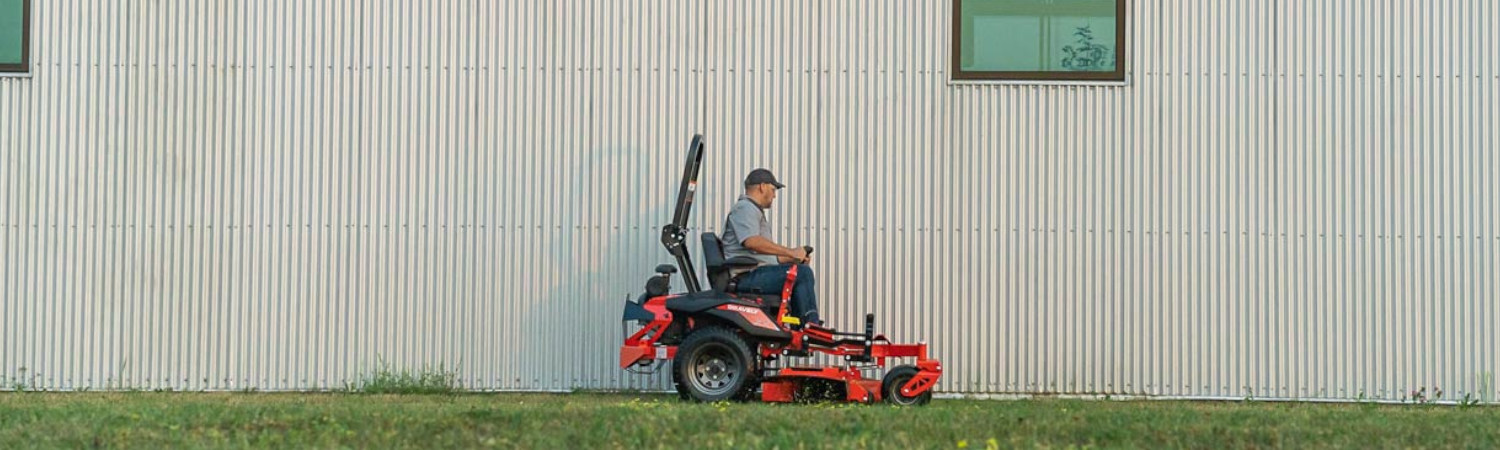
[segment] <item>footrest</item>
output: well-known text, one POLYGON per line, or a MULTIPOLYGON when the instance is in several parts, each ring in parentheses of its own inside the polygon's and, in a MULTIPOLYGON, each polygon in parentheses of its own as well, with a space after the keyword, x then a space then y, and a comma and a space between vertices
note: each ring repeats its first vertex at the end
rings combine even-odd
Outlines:
POLYGON ((836 333, 835 329, 819 324, 815 323, 811 323, 806 325, 807 330, 816 330, 821 332, 825 332, 831 335, 836 333))
POLYGON ((832 330, 827 328, 816 325, 808 325, 803 330, 803 338, 805 344, 833 347, 838 345, 838 340, 834 335, 832 330))

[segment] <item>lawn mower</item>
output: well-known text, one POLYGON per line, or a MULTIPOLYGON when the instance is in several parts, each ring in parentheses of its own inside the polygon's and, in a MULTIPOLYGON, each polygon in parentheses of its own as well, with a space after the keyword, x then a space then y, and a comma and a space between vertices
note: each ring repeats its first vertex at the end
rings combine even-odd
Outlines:
POLYGON ((926 343, 897 344, 874 332, 874 314, 866 314, 862 333, 845 333, 816 324, 801 325, 799 318, 787 314, 798 266, 792 265, 781 293, 747 293, 736 290, 737 277, 755 269, 758 265, 751 257, 724 258, 722 242, 715 233, 701 233, 709 289, 701 288, 687 245, 687 226, 705 150, 701 134, 692 139, 672 221, 661 229, 661 242, 678 263, 659 265, 645 284, 645 292, 635 300, 626 300, 622 320, 627 324, 634 322, 641 327, 626 338, 620 350, 620 367, 633 372, 656 371, 670 360, 674 386, 682 399, 703 402, 758 399, 768 402, 831 400, 870 403, 884 401, 899 405, 923 405, 931 400, 932 389, 943 371, 939 361, 929 358, 926 343), (818 354, 842 357, 844 366, 786 365, 788 359, 809 357, 818 354), (863 378, 863 371, 885 369, 890 358, 915 358, 915 363, 890 368, 880 380, 863 378), (669 293, 672 275, 681 270, 687 293, 669 293))

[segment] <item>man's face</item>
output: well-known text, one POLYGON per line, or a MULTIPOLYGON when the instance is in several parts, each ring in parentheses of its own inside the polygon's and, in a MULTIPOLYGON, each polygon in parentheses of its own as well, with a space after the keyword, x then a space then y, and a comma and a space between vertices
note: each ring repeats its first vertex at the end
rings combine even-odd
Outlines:
POLYGON ((772 205, 777 195, 777 190, 773 184, 760 184, 753 187, 752 191, 761 203, 761 208, 770 208, 772 205))

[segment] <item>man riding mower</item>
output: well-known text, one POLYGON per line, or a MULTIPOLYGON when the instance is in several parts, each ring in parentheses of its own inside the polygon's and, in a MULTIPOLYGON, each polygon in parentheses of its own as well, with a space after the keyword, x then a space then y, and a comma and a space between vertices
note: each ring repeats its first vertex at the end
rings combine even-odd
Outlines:
POLYGON ((727 221, 724 241, 711 232, 701 234, 710 288, 702 289, 684 241, 704 151, 702 136, 693 137, 672 222, 662 228, 661 240, 678 265, 659 265, 638 301, 626 301, 623 320, 640 324, 641 328, 626 339, 620 350, 620 366, 625 369, 648 368, 672 361, 674 386, 681 397, 703 402, 758 398, 768 402, 790 402, 805 398, 814 387, 829 387, 840 400, 871 403, 883 400, 900 405, 919 405, 928 403, 942 371, 939 361, 928 358, 927 344, 896 344, 874 331, 874 315, 866 314, 863 333, 846 333, 823 327, 817 315, 809 262, 812 248, 785 248, 772 242, 762 209, 769 207, 781 185, 768 171, 756 170, 746 179, 746 195, 737 202, 727 221), (787 365, 782 358, 805 357, 819 353, 843 358, 846 365, 824 366, 787 365), (861 372, 885 368, 889 358, 915 358, 915 363, 889 368, 881 380, 865 379, 861 372), (688 293, 670 294, 670 277, 680 269, 688 293))

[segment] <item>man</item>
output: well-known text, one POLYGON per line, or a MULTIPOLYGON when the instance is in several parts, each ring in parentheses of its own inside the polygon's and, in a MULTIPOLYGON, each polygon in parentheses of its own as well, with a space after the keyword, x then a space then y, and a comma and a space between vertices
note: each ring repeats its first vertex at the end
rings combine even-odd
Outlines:
POLYGON ((775 242, 765 212, 774 202, 778 190, 785 187, 767 169, 755 169, 744 179, 745 192, 733 206, 727 218, 722 237, 725 257, 749 256, 761 262, 758 268, 741 276, 738 283, 738 291, 743 292, 780 293, 785 285, 788 269, 797 264, 797 273, 790 306, 792 315, 799 318, 803 324, 823 325, 818 314, 813 270, 808 266, 812 260, 804 247, 785 247, 775 242))

